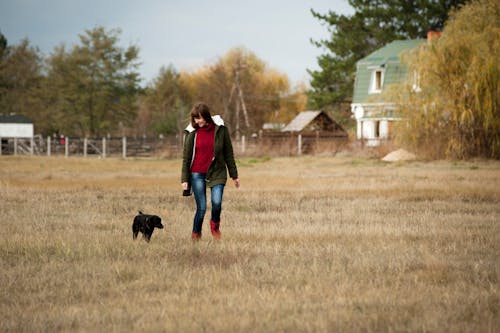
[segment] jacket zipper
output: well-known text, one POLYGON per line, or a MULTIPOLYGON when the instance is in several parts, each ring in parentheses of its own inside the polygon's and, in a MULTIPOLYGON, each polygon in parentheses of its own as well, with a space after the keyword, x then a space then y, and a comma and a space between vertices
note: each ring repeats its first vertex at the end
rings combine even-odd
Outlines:
POLYGON ((195 133, 195 135, 193 143, 193 151, 191 160, 190 165, 190 170, 191 170, 193 162, 194 162, 194 159, 196 147, 196 143, 197 133, 195 133))
MULTIPOLYGON (((213 164, 215 160, 215 145, 216 135, 219 128, 219 126, 216 126, 214 133, 214 149, 213 153, 212 160, 207 171, 207 175, 208 177, 208 172, 213 164)), ((208 183, 210 180, 207 176, 205 180, 208 183)))

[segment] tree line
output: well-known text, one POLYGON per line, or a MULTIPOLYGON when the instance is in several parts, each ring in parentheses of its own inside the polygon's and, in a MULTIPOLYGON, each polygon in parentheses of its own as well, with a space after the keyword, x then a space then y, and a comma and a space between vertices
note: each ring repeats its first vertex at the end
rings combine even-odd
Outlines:
POLYGON ((112 135, 152 136, 178 134, 186 125, 190 108, 195 101, 203 100, 210 104, 215 112, 221 114, 234 134, 251 134, 261 129, 264 123, 288 123, 298 112, 308 109, 321 109, 331 114, 335 120, 348 129, 354 125, 349 106, 353 91, 357 61, 395 39, 423 38, 429 29, 443 31, 442 38, 417 50, 405 59, 412 75, 419 78, 419 93, 415 93, 410 83, 386 91, 398 102, 405 120, 397 131, 398 143, 433 158, 443 157, 466 158, 477 156, 500 158, 500 130, 498 108, 499 84, 498 56, 499 6, 496 0, 375 0, 348 0, 355 14, 320 13, 311 8, 312 15, 320 21, 331 34, 326 40, 310 40, 325 53, 318 57, 319 70, 310 71, 310 88, 303 84, 292 87, 286 75, 271 68, 251 51, 242 47, 232 49, 212 63, 197 70, 180 72, 171 65, 162 67, 155 78, 143 88, 140 84, 139 65, 139 48, 134 45, 124 48, 119 45, 120 30, 97 27, 80 34, 80 43, 70 48, 60 45, 47 58, 26 39, 15 45, 8 45, 7 38, 0 33, 0 112, 23 114, 35 121, 37 132, 47 135, 57 132, 62 134, 89 137, 112 135), (241 88, 241 95, 235 89, 235 83, 241 88), (430 146, 435 148, 426 154, 430 146))
POLYGON ((291 87, 287 76, 271 68, 253 53, 245 48, 233 48, 214 63, 192 72, 178 72, 172 65, 161 68, 157 76, 143 88, 140 84, 139 63, 139 48, 134 45, 124 48, 120 46, 120 29, 108 29, 98 26, 79 35, 79 43, 69 49, 63 45, 56 47, 48 57, 43 57, 39 49, 25 39, 17 45, 9 45, 5 36, 0 35, 0 111, 5 114, 13 113, 26 115, 34 121, 37 132, 45 135, 60 134, 84 137, 98 137, 108 135, 156 136, 178 134, 187 125, 190 108, 195 101, 202 100, 210 104, 215 113, 221 114, 232 129, 241 128, 241 134, 254 132, 261 128, 264 122, 287 122, 298 112, 305 108, 306 100, 305 86, 291 87), (248 122, 235 124, 244 116, 236 112, 243 102, 247 111, 248 122), (237 74, 242 93, 239 99, 234 97, 234 86, 237 74), (237 65, 242 68, 236 73, 237 65))

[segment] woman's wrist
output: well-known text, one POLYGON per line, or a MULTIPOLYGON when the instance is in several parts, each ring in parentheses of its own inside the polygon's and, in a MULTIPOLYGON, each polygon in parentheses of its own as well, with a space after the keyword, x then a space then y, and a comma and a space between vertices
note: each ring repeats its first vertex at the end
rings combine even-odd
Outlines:
POLYGON ((238 187, 239 189, 240 183, 239 178, 237 177, 235 178, 233 178, 234 183, 237 189, 238 187))

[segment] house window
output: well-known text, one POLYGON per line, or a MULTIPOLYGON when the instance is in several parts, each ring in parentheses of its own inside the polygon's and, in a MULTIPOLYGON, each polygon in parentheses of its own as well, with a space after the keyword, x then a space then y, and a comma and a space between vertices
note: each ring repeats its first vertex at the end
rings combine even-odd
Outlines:
POLYGON ((381 93, 383 85, 384 75, 384 71, 381 69, 377 69, 372 72, 372 73, 370 89, 369 93, 381 93))

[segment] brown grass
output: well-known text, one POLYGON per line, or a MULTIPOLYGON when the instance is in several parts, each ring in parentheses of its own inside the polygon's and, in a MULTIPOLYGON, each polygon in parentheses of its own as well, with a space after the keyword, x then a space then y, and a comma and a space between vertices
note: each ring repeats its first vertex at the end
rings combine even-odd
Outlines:
POLYGON ((0 331, 34 331, 259 332, 325 332, 366 331, 496 332, 500 330, 500 297, 499 293, 500 251, 500 162, 422 162, 387 164, 374 160, 352 157, 248 159, 238 161, 243 186, 238 191, 229 185, 225 192, 221 242, 213 242, 206 224, 204 238, 199 243, 191 243, 190 234, 194 206, 193 199, 180 197, 179 160, 141 160, 2 157, 0 161, 0 285, 0 331), (132 241, 131 221, 138 209, 162 216, 167 228, 154 232, 151 243, 132 241))

